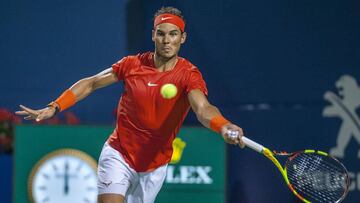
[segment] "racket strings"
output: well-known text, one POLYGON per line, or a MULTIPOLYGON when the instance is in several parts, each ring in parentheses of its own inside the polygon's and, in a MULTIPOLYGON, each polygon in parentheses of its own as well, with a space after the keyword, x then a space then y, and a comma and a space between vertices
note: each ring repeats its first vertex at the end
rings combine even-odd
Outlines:
POLYGON ((311 163, 307 158, 307 163, 302 159, 297 159, 292 168, 295 169, 299 168, 299 170, 292 172, 290 167, 289 170, 290 170, 289 174, 292 174, 296 176, 290 176, 291 181, 294 186, 299 190, 305 193, 309 196, 314 196, 319 202, 322 199, 327 202, 333 200, 330 198, 335 197, 335 199, 338 195, 336 192, 341 185, 337 184, 337 180, 339 183, 339 174, 333 172, 339 170, 335 166, 335 168, 328 164, 322 165, 318 157, 311 160, 311 163), (301 177, 301 179, 298 178, 301 177))
POLYGON ((347 179, 346 170, 341 164, 331 158, 313 153, 308 154, 304 153, 300 153, 295 156, 288 161, 286 165, 287 173, 290 183, 299 194, 304 197, 310 201, 321 202, 336 202, 343 197, 346 192, 347 179))
POLYGON ((332 191, 335 191, 339 186, 335 184, 337 183, 330 180, 337 180, 337 175, 334 177, 332 177, 334 169, 336 172, 339 169, 328 164, 321 164, 321 160, 318 156, 313 159, 306 158, 304 162, 304 157, 299 156, 293 163, 292 168, 288 167, 289 171, 288 174, 293 186, 298 190, 304 193, 308 196, 313 196, 318 202, 322 199, 327 202, 331 200, 332 196, 338 195, 332 191), (326 190, 325 186, 329 188, 326 190))
MULTIPOLYGON (((301 176, 301 178, 299 181, 299 177, 294 177, 290 175, 289 179, 293 186, 301 195, 302 196, 306 197, 306 199, 313 199, 317 201, 318 202, 334 202, 339 198, 336 198, 340 195, 335 192, 332 191, 335 189, 330 189, 330 191, 324 190, 324 188, 320 188, 319 185, 323 184, 324 181, 320 181, 318 177, 315 178, 308 175, 304 176, 301 176), (314 186, 316 186, 315 190, 314 186)), ((332 183, 327 183, 325 184, 329 185, 332 183)))

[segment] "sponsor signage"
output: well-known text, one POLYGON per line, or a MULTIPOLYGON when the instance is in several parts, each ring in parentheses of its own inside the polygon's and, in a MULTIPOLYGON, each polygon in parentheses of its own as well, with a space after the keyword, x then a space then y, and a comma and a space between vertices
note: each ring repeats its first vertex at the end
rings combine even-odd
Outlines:
POLYGON ((327 104, 324 108, 322 113, 323 117, 339 119, 341 120, 340 126, 336 126, 336 130, 332 135, 328 135, 334 140, 335 145, 329 151, 332 156, 337 157, 340 161, 344 163, 348 170, 350 179, 350 184, 349 189, 350 193, 359 193, 360 191, 360 150, 359 146, 360 142, 360 121, 358 112, 360 105, 360 87, 355 77, 348 75, 342 75, 335 83, 336 91, 326 91, 323 96, 327 104), (357 154, 351 154, 354 150, 357 154), (355 146, 358 149, 354 149, 355 146))
MULTIPOLYGON (((61 187, 61 184, 49 185, 44 185, 38 190, 34 186, 36 182, 36 172, 43 169, 49 171, 57 170, 53 167, 46 167, 47 160, 55 159, 64 164, 64 168, 68 168, 72 166, 70 162, 66 160, 74 159, 77 164, 81 160, 90 160, 83 157, 89 156, 94 160, 98 160, 102 146, 113 130, 112 127, 67 126, 66 126, 17 126, 16 130, 15 143, 16 150, 14 156, 15 164, 14 185, 14 203, 21 203, 32 202, 40 193, 45 198, 51 198, 53 202, 63 202, 60 197, 59 201, 55 200, 57 196, 56 194, 48 194, 41 188, 48 188, 61 187), (68 154, 62 154, 69 151, 68 149, 81 152, 81 156, 74 156, 74 153, 68 154), (61 157, 68 157, 65 161, 60 160, 61 157), (29 194, 27 195, 15 195, 16 194, 29 194)), ((167 175, 163 187, 158 196, 156 203, 174 202, 209 202, 220 203, 225 201, 225 144, 220 136, 204 128, 182 128, 177 139, 173 143, 174 151, 171 162, 168 166, 167 175)), ((46 181, 39 176, 41 181, 46 184, 52 181, 46 181)), ((58 191, 67 191, 66 187, 62 187, 58 191)), ((85 188, 94 189, 92 185, 85 188)), ((60 181, 67 178, 59 179, 60 181)), ((73 177, 69 175, 65 177, 73 177)), ((79 198, 74 196, 74 199, 79 198)), ((63 193, 57 195, 63 195, 63 193)))

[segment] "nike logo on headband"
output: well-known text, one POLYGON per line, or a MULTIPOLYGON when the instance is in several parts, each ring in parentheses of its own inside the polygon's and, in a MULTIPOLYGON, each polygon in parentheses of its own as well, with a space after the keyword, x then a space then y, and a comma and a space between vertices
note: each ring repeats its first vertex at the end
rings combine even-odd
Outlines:
POLYGON ((162 17, 161 20, 162 21, 172 18, 170 17, 162 17))

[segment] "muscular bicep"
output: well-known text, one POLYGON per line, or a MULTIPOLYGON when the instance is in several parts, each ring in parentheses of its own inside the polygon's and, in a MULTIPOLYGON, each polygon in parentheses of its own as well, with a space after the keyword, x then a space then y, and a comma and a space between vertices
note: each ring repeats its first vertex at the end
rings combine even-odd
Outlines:
POLYGON ((201 90, 197 89, 193 90, 191 90, 188 95, 188 99, 190 104, 198 119, 205 127, 209 127, 210 120, 215 116, 220 114, 219 110, 214 105, 210 104, 207 98, 201 90))
POLYGON ((196 114, 202 110, 200 109, 202 109, 207 106, 210 105, 206 97, 202 91, 198 89, 193 89, 195 90, 191 90, 188 94, 188 98, 190 105, 192 109, 196 114))
POLYGON ((115 74, 113 73, 111 68, 109 68, 97 74, 80 80, 70 87, 76 98, 76 101, 79 101, 86 97, 90 94, 95 90, 99 88, 107 86, 116 82, 117 78, 115 74))
POLYGON ((112 68, 109 68, 105 70, 94 76, 93 76, 94 78, 93 89, 96 89, 107 86, 114 83, 118 81, 117 76, 113 73, 112 68))

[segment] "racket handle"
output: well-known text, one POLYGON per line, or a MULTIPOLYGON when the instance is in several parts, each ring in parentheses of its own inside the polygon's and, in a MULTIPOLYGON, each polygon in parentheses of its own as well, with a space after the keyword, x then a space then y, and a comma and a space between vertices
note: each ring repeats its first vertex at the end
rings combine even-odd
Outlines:
MULTIPOLYGON (((260 153, 264 150, 264 146, 261 145, 244 136, 242 136, 242 140, 246 146, 260 153)), ((227 133, 230 139, 234 139, 238 138, 239 134, 238 134, 239 132, 238 131, 228 130, 227 133)))
POLYGON ((259 144, 244 136, 242 136, 242 139, 245 145, 250 148, 260 153, 262 153, 262 152, 264 148, 264 146, 263 146, 260 144, 259 144))

